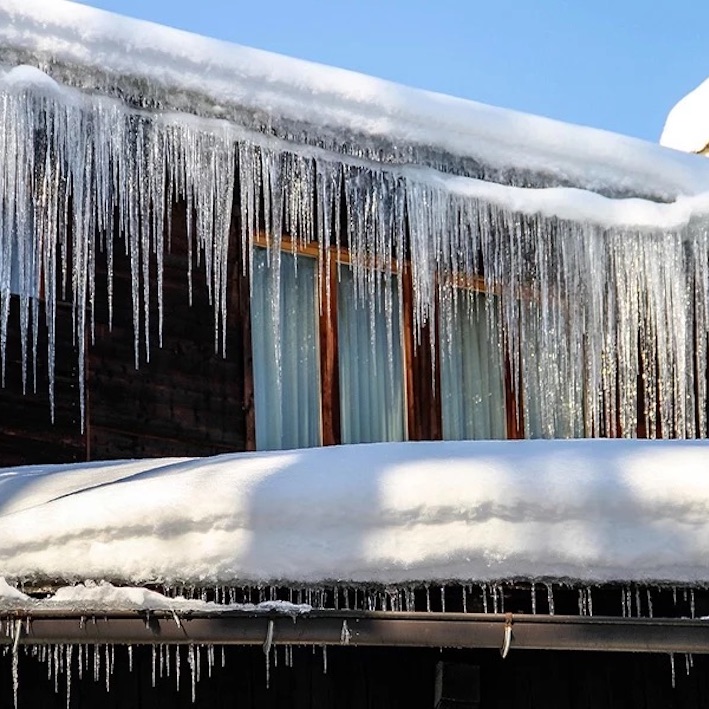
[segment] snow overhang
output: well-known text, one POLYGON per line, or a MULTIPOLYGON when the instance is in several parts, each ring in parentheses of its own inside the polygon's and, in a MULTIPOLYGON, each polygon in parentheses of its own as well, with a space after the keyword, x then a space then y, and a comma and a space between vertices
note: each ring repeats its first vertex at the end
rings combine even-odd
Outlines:
POLYGON ((225 118, 242 126, 291 141, 388 164, 418 164, 450 173, 521 186, 575 186, 614 196, 640 196, 666 201, 709 189, 709 165, 643 141, 411 88, 351 72, 217 41, 65 1, 5 0, 0 8, 0 63, 10 66, 31 63, 65 84, 87 91, 111 95, 143 109, 184 112, 212 118, 225 118))
POLYGON ((672 109, 667 117, 660 140, 660 145, 690 153, 703 153, 709 146, 709 79, 705 81, 681 99, 672 109))

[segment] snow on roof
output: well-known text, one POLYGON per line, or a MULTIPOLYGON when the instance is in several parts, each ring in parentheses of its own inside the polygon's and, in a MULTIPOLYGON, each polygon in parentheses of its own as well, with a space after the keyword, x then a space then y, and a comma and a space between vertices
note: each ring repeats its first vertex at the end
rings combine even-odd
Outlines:
POLYGON ((666 147, 686 152, 699 153, 709 146, 709 79, 707 79, 678 102, 669 113, 660 139, 660 144, 666 147))
POLYGON ((0 614, 4 611, 68 611, 86 613, 96 613, 134 611, 156 611, 161 610, 176 613, 207 613, 211 614, 240 612, 252 614, 275 613, 289 615, 293 617, 310 612, 313 607, 307 604, 295 604, 284 601, 264 601, 260 603, 219 603, 197 599, 189 599, 181 596, 169 597, 155 591, 140 587, 120 587, 104 581, 97 583, 90 581, 56 589, 52 594, 45 598, 36 599, 11 586, 4 578, 0 576, 0 614))
POLYGON ((0 5, 0 58, 25 60, 51 72, 60 65, 68 69, 78 87, 95 91, 102 82, 126 76, 141 81, 141 96, 162 91, 162 101, 172 102, 171 109, 193 110, 206 100, 210 117, 230 117, 234 106, 255 112, 267 131, 274 131, 279 121, 286 120, 324 135, 334 130, 345 136, 345 142, 357 142, 357 136, 386 141, 391 146, 412 145, 496 165, 501 169, 530 170, 550 175, 552 184, 579 186, 671 199, 680 194, 692 194, 709 189, 709 166, 643 141, 407 87, 356 73, 242 47, 142 21, 135 20, 63 0, 1 0, 0 5))
POLYGON ((696 584, 709 583, 709 443, 697 441, 561 440, 553 441, 437 442, 343 446, 281 452, 231 454, 218 457, 11 468, 0 470, 0 575, 14 581, 72 581, 107 579, 122 584, 356 583, 405 584, 423 581, 566 580, 593 583, 620 581, 696 584))

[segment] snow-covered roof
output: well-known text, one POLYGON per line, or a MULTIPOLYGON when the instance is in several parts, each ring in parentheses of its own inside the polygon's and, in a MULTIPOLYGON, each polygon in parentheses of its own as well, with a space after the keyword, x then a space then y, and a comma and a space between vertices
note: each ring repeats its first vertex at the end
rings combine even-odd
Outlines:
POLYGON ((660 140, 661 145, 690 153, 698 153, 706 149, 709 144, 709 79, 707 79, 678 102, 672 109, 668 115, 660 140))
POLYGON ((284 137, 392 162, 424 164, 460 174, 515 184, 579 186, 612 194, 654 196, 665 199, 709 189, 709 167, 640 140, 406 87, 372 77, 210 39, 61 0, 2 0, 0 7, 0 61, 6 65, 33 64, 63 82, 85 90, 107 92, 149 105, 229 119, 284 137))
POLYGON ((107 579, 124 584, 158 583, 204 585, 357 583, 403 585, 425 581, 566 580, 584 583, 623 582, 709 584, 709 442, 690 441, 571 440, 567 441, 437 442, 344 446, 282 452, 234 454, 202 459, 168 459, 0 469, 0 575, 16 582, 74 582, 86 579, 107 579))
POLYGON ((164 611, 194 614, 198 613, 211 615, 240 613, 257 614, 285 614, 293 617, 310 612, 313 607, 307 604, 295 604, 284 601, 265 601, 258 603, 219 603, 182 597, 168 597, 156 591, 141 587, 130 586, 120 587, 105 581, 96 582, 90 581, 54 589, 52 593, 41 598, 35 598, 20 591, 0 576, 0 612, 9 611, 39 612, 44 611, 68 611, 85 613, 111 613, 131 611, 164 611))

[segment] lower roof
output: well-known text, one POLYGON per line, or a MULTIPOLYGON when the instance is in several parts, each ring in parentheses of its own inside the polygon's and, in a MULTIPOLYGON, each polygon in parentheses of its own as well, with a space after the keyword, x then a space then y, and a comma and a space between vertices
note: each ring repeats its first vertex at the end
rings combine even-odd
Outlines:
POLYGON ((372 585, 404 589, 432 583, 490 584, 515 581, 587 584, 623 583, 698 586, 709 584, 709 441, 557 440, 549 441, 431 442, 375 444, 225 455, 209 458, 98 462, 75 465, 18 467, 0 470, 0 575, 15 583, 72 583, 86 579, 196 587, 267 585, 316 588, 320 585, 351 587, 372 585))

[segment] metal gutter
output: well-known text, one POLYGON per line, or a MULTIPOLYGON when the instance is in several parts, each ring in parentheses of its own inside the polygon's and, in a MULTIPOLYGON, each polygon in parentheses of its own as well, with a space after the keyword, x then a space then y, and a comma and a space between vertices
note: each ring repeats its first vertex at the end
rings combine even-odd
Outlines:
POLYGON ((421 647, 489 648, 511 651, 524 649, 670 653, 709 653, 709 622, 695 619, 669 619, 482 614, 407 613, 340 611, 315 611, 293 617, 281 614, 258 614, 238 612, 176 615, 164 611, 112 613, 91 615, 56 611, 20 612, 0 616, 0 644, 191 644, 261 645, 268 644, 421 647))

